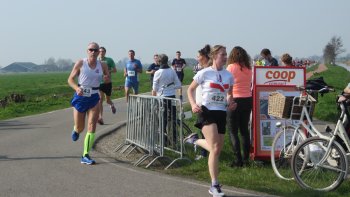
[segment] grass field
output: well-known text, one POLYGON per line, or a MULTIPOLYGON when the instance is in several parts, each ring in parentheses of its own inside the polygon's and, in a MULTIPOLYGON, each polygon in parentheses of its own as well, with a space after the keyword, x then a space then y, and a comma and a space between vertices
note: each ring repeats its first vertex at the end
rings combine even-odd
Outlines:
MULTIPOLYGON (((67 80, 70 73, 25 73, 21 74, 4 74, 0 75, 0 100, 12 94, 23 94, 26 100, 25 102, 19 103, 10 102, 5 108, 0 108, 0 120, 47 112, 59 109, 70 107, 70 101, 74 93, 73 89, 69 87, 67 80)), ((139 89, 140 93, 151 91, 151 87, 149 79, 149 75, 144 72, 140 76, 140 85, 139 89)), ((112 75, 113 87, 124 86, 125 79, 122 71, 118 71, 117 73, 112 75)), ((190 68, 186 68, 185 73, 184 84, 189 84, 194 74, 190 68)), ((114 91, 112 95, 112 99, 124 97, 124 89, 114 91)))

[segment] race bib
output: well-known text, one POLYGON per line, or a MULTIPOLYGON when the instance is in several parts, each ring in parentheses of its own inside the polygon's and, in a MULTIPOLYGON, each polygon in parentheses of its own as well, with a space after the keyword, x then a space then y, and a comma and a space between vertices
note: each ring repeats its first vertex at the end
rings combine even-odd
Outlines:
POLYGON ((226 94, 224 93, 218 92, 214 92, 216 93, 209 93, 208 97, 210 101, 210 104, 213 105, 222 106, 226 106, 227 101, 226 100, 226 94))
POLYGON ((91 95, 92 89, 90 88, 82 88, 83 92, 83 96, 86 97, 90 97, 91 95))
POLYGON ((177 72, 181 72, 182 70, 182 68, 181 67, 177 67, 176 70, 177 72))
POLYGON ((135 71, 128 71, 127 74, 128 72, 128 76, 135 76, 135 71))

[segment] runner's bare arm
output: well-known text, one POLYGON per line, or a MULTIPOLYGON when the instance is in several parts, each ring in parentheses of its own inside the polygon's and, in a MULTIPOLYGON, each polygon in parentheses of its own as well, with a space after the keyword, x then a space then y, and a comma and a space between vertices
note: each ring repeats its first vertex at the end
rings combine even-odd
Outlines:
POLYGON ((106 63, 104 62, 102 62, 101 65, 102 65, 103 73, 103 80, 105 83, 109 83, 110 81, 110 75, 108 67, 106 63))
POLYGON ((200 106, 197 105, 195 99, 194 94, 195 96, 195 91, 199 84, 195 81, 193 80, 189 87, 188 86, 187 94, 189 102, 191 105, 192 111, 195 113, 200 113, 202 111, 200 106))
POLYGON ((124 69, 124 77, 128 76, 127 75, 127 71, 125 67, 124 69))

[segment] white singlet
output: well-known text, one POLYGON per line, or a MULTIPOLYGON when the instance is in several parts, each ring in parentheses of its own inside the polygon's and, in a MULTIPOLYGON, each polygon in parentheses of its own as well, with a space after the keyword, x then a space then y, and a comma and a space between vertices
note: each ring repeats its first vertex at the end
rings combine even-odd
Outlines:
MULTIPOLYGON (((82 88, 86 89, 99 87, 100 85, 101 79, 102 81, 103 71, 102 66, 100 61, 97 61, 96 67, 93 69, 92 69, 89 67, 87 58, 83 59, 83 64, 80 70, 80 73, 78 78, 78 82, 82 88)), ((91 94, 97 93, 99 92, 98 88, 97 90, 91 90, 91 94)))
POLYGON ((199 71, 194 77, 193 79, 201 86, 202 90, 202 100, 201 105, 205 106, 210 110, 219 110, 226 111, 227 103, 227 94, 229 87, 233 85, 233 78, 232 74, 225 69, 218 71, 212 68, 213 67, 209 67, 199 71))

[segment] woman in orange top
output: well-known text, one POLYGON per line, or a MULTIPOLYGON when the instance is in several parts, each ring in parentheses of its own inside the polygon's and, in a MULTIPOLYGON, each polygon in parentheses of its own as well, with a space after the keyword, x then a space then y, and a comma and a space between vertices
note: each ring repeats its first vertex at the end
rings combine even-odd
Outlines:
POLYGON ((250 143, 250 135, 248 127, 248 123, 250 118, 250 114, 252 109, 252 93, 251 89, 252 79, 252 74, 251 59, 247 52, 241 47, 237 46, 232 49, 228 58, 227 65, 228 65, 227 70, 233 75, 234 81, 233 89, 232 91, 234 100, 237 104, 236 110, 232 111, 228 111, 228 127, 233 150, 235 157, 231 165, 233 167, 241 167, 248 163, 249 159, 250 143), (242 138, 243 158, 241 152, 240 140, 238 136, 238 131, 239 129, 242 138))

